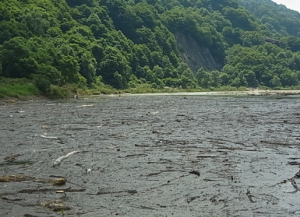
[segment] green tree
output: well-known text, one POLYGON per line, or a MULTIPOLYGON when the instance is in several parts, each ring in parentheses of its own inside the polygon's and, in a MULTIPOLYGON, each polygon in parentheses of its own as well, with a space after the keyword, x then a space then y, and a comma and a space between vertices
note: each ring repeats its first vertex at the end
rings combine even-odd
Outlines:
POLYGON ((281 81, 281 79, 277 76, 279 75, 274 75, 270 82, 272 86, 272 87, 276 88, 280 88, 282 86, 281 81))
POLYGON ((100 64, 101 68, 97 70, 97 75, 101 75, 103 79, 104 82, 106 82, 116 88, 118 88, 122 89, 127 87, 130 78, 131 70, 129 63, 126 59, 118 49, 110 46, 107 46, 104 51, 104 58, 100 64))
POLYGON ((80 59, 79 65, 80 63, 80 73, 87 81, 88 86, 91 87, 93 86, 91 85, 95 82, 96 72, 96 63, 97 65, 95 58, 94 59, 90 52, 84 52, 80 59))
POLYGON ((198 82, 198 84, 200 87, 207 88, 209 87, 211 82, 210 80, 210 76, 208 72, 203 69, 205 68, 201 68, 199 69, 198 69, 195 75, 196 78, 198 82))
POLYGON ((2 49, 1 60, 2 58, 2 75, 6 77, 15 78, 20 78, 24 77, 29 78, 30 74, 32 73, 36 73, 38 69, 38 64, 34 58, 33 59, 31 51, 28 48, 26 44, 26 40, 24 38, 20 37, 16 37, 14 38, 13 38, 8 41, 4 42, 2 49))

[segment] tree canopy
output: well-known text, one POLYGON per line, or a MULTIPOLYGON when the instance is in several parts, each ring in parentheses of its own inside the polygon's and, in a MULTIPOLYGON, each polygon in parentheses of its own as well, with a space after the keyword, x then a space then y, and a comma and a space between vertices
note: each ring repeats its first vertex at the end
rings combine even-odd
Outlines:
POLYGON ((42 80, 55 85, 76 84, 82 86, 93 87, 104 84, 109 85, 117 89, 124 89, 145 83, 161 89, 165 86, 186 88, 231 86, 238 87, 256 87, 261 85, 276 88, 295 86, 299 84, 300 74, 300 14, 268 0, 173 0, 166 1, 156 0, 52 0, 1 0, 0 5, 0 77, 25 78, 36 80, 42 80), (187 62, 178 37, 178 33, 188 36, 197 44, 197 49, 203 49, 202 53, 209 52, 200 57, 193 54, 195 60, 208 56, 220 65, 220 68, 213 68, 203 65, 195 70, 189 65, 192 61, 187 62))

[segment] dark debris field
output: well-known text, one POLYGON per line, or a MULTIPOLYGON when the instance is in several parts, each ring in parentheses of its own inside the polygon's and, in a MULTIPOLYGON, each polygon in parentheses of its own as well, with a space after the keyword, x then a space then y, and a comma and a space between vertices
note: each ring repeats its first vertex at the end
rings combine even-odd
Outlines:
POLYGON ((43 100, 0 104, 0 216, 20 217, 73 216, 91 217, 102 216, 179 216, 197 216, 201 217, 226 216, 300 216, 300 171, 300 98, 294 96, 277 99, 273 97, 204 96, 152 95, 130 95, 128 96, 107 96, 82 100, 58 101, 43 100), (65 180, 65 183, 55 184, 56 179, 65 180))

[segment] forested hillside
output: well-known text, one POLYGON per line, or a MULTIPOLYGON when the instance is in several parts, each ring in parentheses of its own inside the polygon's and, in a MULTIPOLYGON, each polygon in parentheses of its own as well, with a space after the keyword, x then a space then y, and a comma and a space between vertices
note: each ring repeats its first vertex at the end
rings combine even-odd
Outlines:
POLYGON ((269 0, 237 0, 241 5, 252 13, 260 22, 264 24, 278 37, 291 35, 294 36, 300 36, 300 14, 296 11, 291 10, 287 8, 283 5, 279 5, 269 0))
POLYGON ((299 85, 300 73, 300 14, 267 0, 120 0, 0 0, 0 77, 32 79, 42 91, 46 91, 50 84, 61 86, 74 83, 80 87, 96 87, 108 85, 117 89, 133 88, 141 84, 148 84, 155 88, 173 87, 190 88, 205 88, 225 86, 248 87, 267 86, 273 88, 295 86, 299 85))

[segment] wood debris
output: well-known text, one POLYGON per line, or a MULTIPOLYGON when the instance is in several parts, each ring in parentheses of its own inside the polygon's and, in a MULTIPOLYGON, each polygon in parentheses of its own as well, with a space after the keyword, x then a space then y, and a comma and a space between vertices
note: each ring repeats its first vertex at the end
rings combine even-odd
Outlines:
POLYGON ((58 200, 49 200, 51 201, 46 201, 41 203, 40 205, 44 207, 48 208, 54 211, 70 210, 71 208, 64 204, 62 201, 58 200))
POLYGON ((62 161, 66 159, 72 155, 83 152, 81 151, 73 151, 69 153, 56 159, 54 163, 53 162, 53 167, 58 166, 59 166, 62 161))
POLYGON ((46 179, 38 178, 22 175, 8 175, 0 177, 0 182, 16 182, 29 181, 43 183, 47 183, 56 186, 60 186, 66 184, 66 179, 64 178, 46 179))

